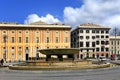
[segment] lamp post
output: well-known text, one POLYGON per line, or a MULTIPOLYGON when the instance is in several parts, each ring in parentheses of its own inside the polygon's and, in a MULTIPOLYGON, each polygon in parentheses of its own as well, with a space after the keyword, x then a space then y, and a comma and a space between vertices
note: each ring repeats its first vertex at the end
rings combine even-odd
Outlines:
POLYGON ((6 45, 7 39, 7 35, 4 35, 3 37, 5 45, 4 56, 3 57, 6 63, 6 45))

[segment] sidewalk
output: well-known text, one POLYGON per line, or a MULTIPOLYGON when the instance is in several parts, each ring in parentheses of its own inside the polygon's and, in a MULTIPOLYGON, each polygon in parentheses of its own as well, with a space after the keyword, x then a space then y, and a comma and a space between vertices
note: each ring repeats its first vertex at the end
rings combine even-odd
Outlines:
POLYGON ((6 67, 12 65, 14 65, 19 64, 24 62, 6 62, 2 64, 4 65, 2 66, 6 67))

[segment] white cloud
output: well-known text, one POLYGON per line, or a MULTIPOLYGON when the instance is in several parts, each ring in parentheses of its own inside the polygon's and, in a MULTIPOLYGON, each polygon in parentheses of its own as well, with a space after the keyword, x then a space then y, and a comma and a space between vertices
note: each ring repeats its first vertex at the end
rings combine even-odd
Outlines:
POLYGON ((69 6, 64 8, 63 19, 64 17, 63 21, 61 21, 53 16, 54 15, 48 14, 44 16, 39 16, 36 14, 32 14, 28 15, 28 16, 25 21, 25 23, 28 23, 26 24, 38 21, 40 21, 40 20, 45 22, 50 23, 62 22, 68 24, 72 26, 74 26, 84 23, 92 23, 104 25, 112 27, 113 27, 117 26, 116 27, 120 26, 120 0, 83 0, 83 4, 79 7, 75 8, 69 6))
POLYGON ((37 14, 30 14, 30 16, 29 14, 27 18, 24 22, 25 24, 29 24, 34 22, 41 21, 45 22, 49 24, 54 23, 59 23, 60 21, 60 20, 56 18, 52 15, 51 14, 47 14, 44 18, 44 16, 39 17, 37 14))
POLYGON ((119 3, 120 5, 120 0, 84 0, 84 2, 82 6, 77 8, 69 7, 65 7, 64 12, 64 22, 73 26, 74 26, 84 23, 93 23, 105 25, 113 27, 116 26, 120 26, 120 7, 119 3))

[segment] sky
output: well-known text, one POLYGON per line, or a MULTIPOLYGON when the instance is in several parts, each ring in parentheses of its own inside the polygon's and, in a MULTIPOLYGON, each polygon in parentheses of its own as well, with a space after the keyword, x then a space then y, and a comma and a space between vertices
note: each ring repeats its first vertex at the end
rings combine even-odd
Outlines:
POLYGON ((17 22, 21 24, 29 24, 38 21, 42 21, 50 24, 53 23, 62 23, 67 24, 73 27, 80 25, 80 24, 89 23, 99 24, 104 26, 108 26, 113 28, 114 27, 119 27, 120 25, 120 0, 0 0, 0 22, 17 22))

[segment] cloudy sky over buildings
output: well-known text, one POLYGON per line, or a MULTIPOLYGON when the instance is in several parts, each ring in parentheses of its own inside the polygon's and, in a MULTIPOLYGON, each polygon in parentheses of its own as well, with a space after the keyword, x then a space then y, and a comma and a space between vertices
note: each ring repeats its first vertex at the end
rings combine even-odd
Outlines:
POLYGON ((15 22, 27 24, 41 20, 42 21, 49 23, 59 23, 57 22, 68 24, 72 26, 73 27, 80 24, 85 23, 92 23, 104 25, 112 27, 119 27, 120 25, 120 0, 1 0, 0 3, 0 22, 15 22))

